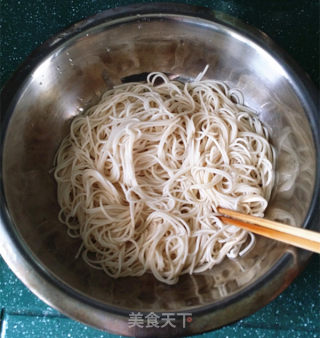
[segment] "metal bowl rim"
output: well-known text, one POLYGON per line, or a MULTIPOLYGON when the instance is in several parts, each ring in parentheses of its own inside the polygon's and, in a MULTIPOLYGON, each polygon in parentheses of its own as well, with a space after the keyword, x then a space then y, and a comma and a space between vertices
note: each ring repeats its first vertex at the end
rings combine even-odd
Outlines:
MULTIPOLYGON (((275 59, 290 76, 291 82, 301 93, 300 97, 306 110, 311 126, 318 126, 319 122, 317 98, 317 90, 302 69, 279 47, 264 33, 244 23, 237 19, 218 11, 213 11, 206 8, 178 3, 150 3, 131 5, 107 10, 80 21, 76 23, 49 39, 31 53, 7 82, 1 92, 1 106, 2 110, 1 121, 2 126, 0 156, 1 169, 0 192, 2 198, 1 211, 0 234, 9 236, 15 244, 18 255, 26 259, 38 274, 65 295, 111 313, 128 316, 130 311, 111 306, 85 296, 67 285, 62 283, 54 276, 43 268, 38 259, 34 257, 22 242, 19 235, 14 228, 14 223, 10 218, 3 187, 2 163, 3 159, 3 148, 7 126, 20 94, 29 75, 40 63, 46 57, 54 50, 82 32, 105 22, 130 16, 154 14, 170 14, 208 21, 212 24, 217 23, 246 37, 269 53, 275 59)), ((188 310, 194 314, 200 315, 224 307, 253 293, 285 268, 292 256, 288 252, 268 271, 251 285, 215 304, 188 310)), ((313 223, 320 214, 316 207, 320 196, 320 135, 312 128, 316 147, 317 163, 316 181, 311 204, 303 226, 313 223)), ((13 261, 3 253, 3 258, 20 279, 28 286, 28 277, 15 267, 13 261)), ((304 261, 300 268, 302 270, 311 256, 310 252, 306 254, 304 261)), ((33 288, 33 292, 42 299, 46 301, 46 294, 38 293, 33 288)), ((59 310, 65 312, 57 304, 50 302, 50 305, 59 310)), ((251 312, 253 312, 266 304, 261 304, 251 312)), ((289 285, 296 276, 292 276, 289 285)))

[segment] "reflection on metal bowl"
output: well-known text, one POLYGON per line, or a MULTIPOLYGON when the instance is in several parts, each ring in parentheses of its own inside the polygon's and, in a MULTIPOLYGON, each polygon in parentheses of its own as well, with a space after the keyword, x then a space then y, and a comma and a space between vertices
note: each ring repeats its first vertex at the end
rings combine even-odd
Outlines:
POLYGON ((219 327, 251 313, 266 304, 284 289, 300 271, 309 257, 310 253, 259 237, 255 247, 249 254, 236 260, 226 260, 211 271, 196 275, 185 275, 173 286, 164 285, 148 274, 138 278, 111 279, 102 272, 90 268, 80 259, 74 259, 80 242, 67 237, 65 227, 56 219, 59 209, 56 199, 56 188, 51 169, 55 153, 73 117, 98 101, 102 93, 128 76, 154 71, 160 71, 178 75, 186 79, 195 77, 207 64, 211 65, 205 77, 224 81, 232 87, 238 87, 244 94, 246 104, 259 112, 260 119, 271 129, 271 138, 277 152, 277 181, 267 215, 276 219, 278 209, 285 210, 297 224, 316 230, 318 213, 316 203, 319 196, 319 128, 314 89, 302 72, 263 34, 223 14, 185 5, 152 4, 133 6, 107 11, 74 25, 65 32, 50 40, 32 54, 3 90, 2 183, 3 188, 2 219, 0 226, 0 251, 5 260, 20 279, 44 301, 71 317, 99 328, 120 334, 142 336, 156 336, 183 335, 201 332, 219 327), (129 314, 137 311, 144 313, 175 313, 177 324, 175 328, 168 326, 161 328, 132 327, 128 324, 129 314), (184 317, 178 313, 192 313, 192 322, 182 323, 184 317), (288 180, 288 173, 294 166, 294 171, 288 180))

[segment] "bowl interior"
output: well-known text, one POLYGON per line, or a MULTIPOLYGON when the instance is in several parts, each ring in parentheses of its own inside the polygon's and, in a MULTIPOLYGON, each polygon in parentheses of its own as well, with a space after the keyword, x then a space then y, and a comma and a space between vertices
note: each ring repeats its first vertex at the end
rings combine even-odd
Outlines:
POLYGON ((45 270, 75 290, 106 305, 110 305, 130 310, 159 311, 190 309, 216 303, 238 293, 268 272, 288 250, 287 246, 266 239, 258 238, 255 248, 246 256, 233 261, 226 260, 212 270, 202 274, 182 276, 175 286, 167 286, 157 281, 150 275, 134 278, 111 279, 102 272, 90 268, 80 259, 74 259, 80 243, 67 236, 65 227, 56 219, 59 209, 56 198, 56 186, 52 175, 53 159, 61 140, 68 132, 69 124, 73 117, 98 101, 104 91, 121 82, 122 77, 145 72, 161 71, 193 78, 208 64, 209 68, 205 77, 224 81, 231 87, 239 88, 244 94, 246 104, 257 110, 260 118, 271 129, 271 139, 277 153, 277 178, 271 201, 267 211, 270 218, 279 219, 280 209, 287 213, 283 220, 302 226, 312 197, 315 174, 315 147, 305 108, 285 68, 269 53, 260 47, 251 39, 222 24, 180 15, 149 15, 130 16, 100 23, 83 30, 58 46, 40 61, 17 92, 16 100, 6 134, 4 148, 4 186, 7 203, 14 225, 22 241, 33 256, 45 270))

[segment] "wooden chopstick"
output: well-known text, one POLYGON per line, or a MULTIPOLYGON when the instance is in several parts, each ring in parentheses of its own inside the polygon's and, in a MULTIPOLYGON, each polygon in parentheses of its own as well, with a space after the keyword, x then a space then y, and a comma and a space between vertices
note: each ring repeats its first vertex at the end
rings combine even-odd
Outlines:
POLYGON ((244 214, 239 212, 223 208, 218 208, 218 212, 229 217, 220 216, 220 219, 225 223, 238 226, 242 228, 257 234, 283 242, 298 247, 315 252, 320 253, 320 233, 302 228, 298 228, 262 218, 244 214))

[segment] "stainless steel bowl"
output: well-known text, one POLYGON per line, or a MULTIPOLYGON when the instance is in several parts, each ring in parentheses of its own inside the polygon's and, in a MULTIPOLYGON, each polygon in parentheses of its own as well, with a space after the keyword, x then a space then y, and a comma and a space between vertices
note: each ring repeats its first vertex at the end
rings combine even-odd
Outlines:
POLYGON ((150 4, 126 7, 104 12, 76 24, 47 42, 30 56, 3 90, 2 110, 3 114, 1 153, 1 197, 0 252, 13 271, 33 292, 50 305, 71 317, 93 326, 119 334, 142 336, 164 336, 193 334, 216 328, 246 316, 266 304, 283 290, 301 270, 310 256, 308 252, 260 238, 254 250, 244 257, 234 261, 227 260, 206 274, 182 276, 178 284, 173 286, 163 285, 150 275, 134 278, 111 279, 101 272, 92 269, 74 257, 80 242, 67 236, 65 227, 57 221, 58 208, 56 197, 56 187, 51 171, 54 155, 73 117, 99 100, 102 93, 128 76, 153 71, 162 71, 192 78, 202 70, 206 64, 211 65, 205 77, 225 81, 232 87, 236 87, 244 92, 246 104, 258 110, 260 118, 272 129, 271 137, 278 154, 277 180, 269 210, 279 206, 291 214, 298 225, 312 229, 319 229, 317 202, 319 198, 319 118, 317 111, 315 90, 300 69, 264 34, 242 24, 235 19, 206 9, 174 4, 150 4), (128 325, 129 313, 139 311, 143 313, 174 313, 177 328, 141 328, 128 325), (285 192, 283 171, 292 159, 291 153, 295 153, 296 176, 291 178, 294 189, 285 192), (178 313, 192 313, 192 322, 183 323, 183 316, 178 313), (290 142, 283 144, 283 135, 286 130, 291 130, 290 142))

